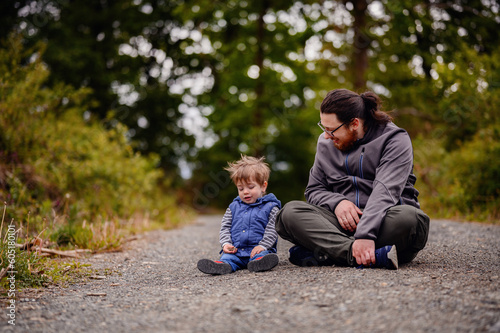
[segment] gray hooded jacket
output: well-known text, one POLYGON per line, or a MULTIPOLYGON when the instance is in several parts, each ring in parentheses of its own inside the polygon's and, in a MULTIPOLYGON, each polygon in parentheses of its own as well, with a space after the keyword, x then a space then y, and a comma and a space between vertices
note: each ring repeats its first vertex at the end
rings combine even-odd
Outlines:
POLYGON ((362 139, 358 140, 350 151, 345 153, 337 149, 331 140, 325 139, 323 133, 318 139, 316 156, 314 164, 310 171, 309 181, 305 193, 306 198, 308 203, 327 208, 333 212, 338 204, 343 200, 349 200, 364 211, 354 235, 355 239, 377 239, 378 232, 386 213, 389 208, 400 204, 409 205, 419 208, 418 198, 418 191, 413 187, 416 181, 416 177, 413 173, 413 151, 411 141, 407 132, 391 122, 386 125, 373 127, 367 131, 362 139))

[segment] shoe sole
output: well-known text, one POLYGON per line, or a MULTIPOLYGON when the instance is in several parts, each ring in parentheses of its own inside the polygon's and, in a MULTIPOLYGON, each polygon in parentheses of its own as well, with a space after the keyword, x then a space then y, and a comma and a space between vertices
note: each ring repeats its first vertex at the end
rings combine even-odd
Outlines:
POLYGON ((217 263, 211 260, 205 259, 201 259, 203 260, 198 261, 197 268, 202 272, 206 274, 218 275, 222 275, 232 273, 232 268, 229 264, 225 263, 217 263))
POLYGON ((395 270, 399 269, 398 268, 398 265, 397 250, 395 245, 393 245, 391 249, 387 254, 388 259, 390 260, 393 265, 395 270))
POLYGON ((271 253, 264 256, 260 259, 250 261, 247 266, 248 270, 252 272, 259 272, 271 270, 273 268, 278 265, 279 261, 279 258, 277 254, 271 253))

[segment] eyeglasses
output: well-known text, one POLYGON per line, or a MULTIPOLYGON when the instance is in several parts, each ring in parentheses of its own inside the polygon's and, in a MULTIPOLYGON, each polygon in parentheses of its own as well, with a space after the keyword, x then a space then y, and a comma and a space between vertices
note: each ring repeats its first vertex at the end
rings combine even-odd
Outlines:
POLYGON ((347 123, 343 123, 339 126, 333 130, 331 131, 326 130, 326 129, 321 123, 321 121, 320 121, 317 123, 320 128, 326 133, 333 137, 334 136, 334 132, 336 131, 346 124, 347 123))

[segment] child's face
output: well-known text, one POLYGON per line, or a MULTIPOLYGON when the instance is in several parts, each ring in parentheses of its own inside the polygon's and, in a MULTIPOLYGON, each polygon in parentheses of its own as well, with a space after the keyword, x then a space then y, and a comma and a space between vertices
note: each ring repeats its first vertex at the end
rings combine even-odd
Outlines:
POLYGON ((265 191, 267 187, 267 182, 261 185, 257 184, 255 181, 251 180, 247 182, 238 182, 237 186, 238 192, 240 198, 244 203, 251 204, 256 202, 258 198, 262 197, 262 196, 265 191))

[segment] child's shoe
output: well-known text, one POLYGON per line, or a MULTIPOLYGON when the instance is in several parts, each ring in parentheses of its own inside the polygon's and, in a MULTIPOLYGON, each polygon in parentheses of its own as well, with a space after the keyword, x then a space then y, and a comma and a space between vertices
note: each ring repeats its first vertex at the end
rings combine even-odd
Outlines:
POLYGON ((220 261, 214 261, 207 259, 202 259, 198 261, 197 268, 202 272, 208 274, 216 275, 220 275, 232 273, 232 268, 230 264, 220 261))
POLYGON ((254 272, 259 272, 271 270, 273 268, 279 263, 279 258, 277 254, 273 253, 268 254, 254 260, 250 261, 247 266, 248 270, 254 272))

